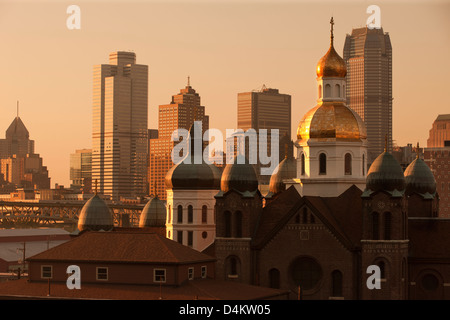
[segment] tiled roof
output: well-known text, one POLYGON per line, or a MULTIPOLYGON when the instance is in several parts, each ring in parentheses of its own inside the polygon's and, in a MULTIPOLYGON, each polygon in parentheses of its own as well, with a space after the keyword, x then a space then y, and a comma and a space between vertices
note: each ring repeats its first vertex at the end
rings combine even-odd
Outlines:
POLYGON ((72 240, 46 251, 26 259, 32 261, 55 261, 59 260, 66 261, 86 261, 119 262, 152 263, 186 263, 199 261, 214 261, 214 258, 171 240, 155 233, 139 232, 114 231, 104 232, 103 231, 95 232, 88 231, 81 234, 72 240))
POLYGON ((287 292, 280 290, 263 287, 249 285, 228 281, 223 281, 211 279, 199 279, 185 282, 180 286, 161 286, 95 284, 82 284, 81 289, 77 289, 69 290, 65 283, 50 283, 50 296, 47 296, 49 287, 47 282, 29 282, 25 279, 8 281, 0 284, 0 299, 4 298, 29 299, 47 299, 51 298, 58 299, 64 298, 75 299, 106 299, 129 300, 159 300, 160 296, 165 300, 253 300, 275 298, 287 298, 287 292))

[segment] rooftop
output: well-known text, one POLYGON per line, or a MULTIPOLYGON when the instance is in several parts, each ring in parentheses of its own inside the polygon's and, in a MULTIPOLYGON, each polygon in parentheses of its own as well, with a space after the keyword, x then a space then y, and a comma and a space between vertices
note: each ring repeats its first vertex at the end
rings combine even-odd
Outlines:
POLYGON ((79 261, 123 262, 148 263, 163 263, 174 264, 187 263, 201 261, 214 261, 214 258, 166 238, 156 233, 148 232, 139 232, 115 231, 111 232, 97 231, 88 231, 82 233, 77 237, 70 241, 46 251, 31 257, 26 260, 33 261, 79 261))

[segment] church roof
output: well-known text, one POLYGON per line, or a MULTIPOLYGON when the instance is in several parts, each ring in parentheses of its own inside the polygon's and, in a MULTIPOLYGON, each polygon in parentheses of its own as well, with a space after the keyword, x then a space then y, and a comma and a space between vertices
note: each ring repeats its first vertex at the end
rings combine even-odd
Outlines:
POLYGON ((359 247, 361 238, 362 222, 361 208, 362 204, 361 196, 362 191, 354 185, 337 197, 329 197, 307 196, 301 197, 293 186, 281 193, 277 199, 271 202, 264 208, 257 225, 254 238, 253 245, 257 248, 262 248, 288 222, 303 206, 307 206, 318 219, 337 237, 340 242, 350 250, 359 247))

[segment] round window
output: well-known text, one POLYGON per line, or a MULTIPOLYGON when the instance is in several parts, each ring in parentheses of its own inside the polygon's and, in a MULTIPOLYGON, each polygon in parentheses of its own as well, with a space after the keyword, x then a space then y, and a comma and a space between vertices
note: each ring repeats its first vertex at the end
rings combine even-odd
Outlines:
POLYGON ((206 239, 208 234, 207 233, 205 230, 203 233, 202 231, 202 238, 205 239, 206 239))
POLYGON ((302 257, 296 259, 293 263, 291 272, 293 280, 296 286, 300 286, 301 289, 305 290, 309 290, 314 288, 322 278, 322 270, 320 266, 314 259, 306 257, 302 257))

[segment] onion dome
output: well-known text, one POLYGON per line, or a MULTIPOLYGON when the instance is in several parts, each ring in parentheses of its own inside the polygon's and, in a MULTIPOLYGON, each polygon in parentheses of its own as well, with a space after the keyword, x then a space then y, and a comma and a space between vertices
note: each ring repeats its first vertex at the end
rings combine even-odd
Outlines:
POLYGON ((403 191, 405 188, 405 179, 402 168, 396 159, 389 153, 385 151, 376 158, 372 164, 368 172, 366 182, 366 189, 373 191, 381 191, 379 190, 392 191, 396 190, 399 191, 403 191))
POLYGON ((269 193, 276 194, 286 190, 286 185, 283 180, 296 178, 297 170, 297 166, 295 158, 291 157, 287 157, 281 161, 277 167, 276 173, 271 176, 269 187, 269 193))
POLYGON ((246 157, 242 155, 238 155, 234 160, 233 164, 227 164, 222 174, 220 188, 222 192, 226 192, 232 189, 242 193, 247 192, 245 191, 252 192, 258 190, 258 181, 256 173, 254 167, 249 162, 246 157))
POLYGON ((334 37, 333 33, 333 29, 334 21, 332 17, 330 22, 331 26, 331 40, 330 47, 326 54, 320 59, 317 65, 316 73, 319 78, 324 77, 336 77, 343 78, 346 76, 347 70, 346 64, 345 62, 334 49, 333 42, 334 37))
POLYGON ((342 102, 336 101, 321 101, 317 106, 308 111, 300 122, 297 131, 297 137, 299 140, 318 139, 331 139, 337 141, 356 141, 367 138, 366 128, 360 116, 342 102))
POLYGON ((94 231, 98 231, 102 230, 107 231, 111 230, 114 226, 113 217, 107 205, 104 200, 99 197, 96 193, 92 198, 87 201, 81 210, 78 221, 78 228, 80 231, 87 230, 94 231))
MULTIPOLYGON (((194 155, 195 145, 202 145, 202 139, 196 139, 195 130, 201 130, 201 128, 196 128, 194 123, 191 127, 190 131, 189 146, 189 151, 190 163, 186 163, 183 161, 173 166, 167 173, 165 177, 165 184, 168 189, 185 189, 189 190, 210 189, 220 189, 220 178, 221 174, 220 169, 213 164, 207 164, 203 159, 203 152, 201 154, 201 163, 195 163, 194 155)), ((204 151, 201 147, 200 151, 204 151)))
POLYGON ((166 207, 164 201, 160 200, 157 195, 150 199, 145 206, 142 211, 140 216, 139 225, 140 228, 147 227, 165 227, 166 219, 166 207))
POLYGON ((418 156, 406 169, 404 173, 406 185, 406 193, 409 195, 413 193, 426 194, 424 193, 434 194, 436 191, 436 181, 432 172, 426 163, 421 159, 418 156))

